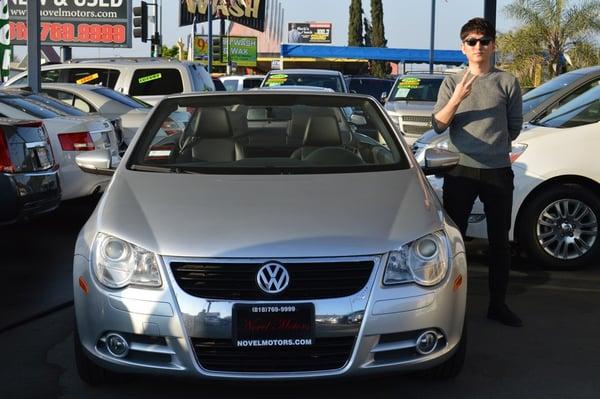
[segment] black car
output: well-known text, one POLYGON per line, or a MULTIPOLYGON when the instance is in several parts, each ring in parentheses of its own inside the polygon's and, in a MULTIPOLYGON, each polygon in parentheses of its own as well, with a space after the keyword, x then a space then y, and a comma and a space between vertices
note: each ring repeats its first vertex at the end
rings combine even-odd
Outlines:
POLYGON ((39 214, 51 211, 58 207, 61 197, 61 193, 58 174, 58 165, 56 165, 46 132, 41 121, 28 121, 0 118, 0 225, 12 223, 39 214))
POLYGON ((394 79, 390 79, 378 78, 370 76, 345 76, 346 84, 349 90, 354 93, 370 95, 382 102, 382 98, 385 98, 384 94, 386 95, 390 93, 394 83, 394 79))

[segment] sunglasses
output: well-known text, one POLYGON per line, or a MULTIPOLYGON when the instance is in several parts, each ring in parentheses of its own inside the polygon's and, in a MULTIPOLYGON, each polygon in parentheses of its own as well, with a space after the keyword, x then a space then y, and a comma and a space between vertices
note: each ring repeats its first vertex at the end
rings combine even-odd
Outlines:
POLYGON ((492 39, 488 37, 483 37, 478 39, 474 38, 471 38, 464 40, 464 43, 471 47, 474 47, 477 43, 478 41, 482 46, 486 46, 491 43, 492 39))

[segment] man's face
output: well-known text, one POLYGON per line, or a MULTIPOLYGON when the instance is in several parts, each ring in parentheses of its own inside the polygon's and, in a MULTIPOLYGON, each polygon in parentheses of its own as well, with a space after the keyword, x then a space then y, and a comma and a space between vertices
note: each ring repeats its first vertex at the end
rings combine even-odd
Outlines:
POLYGON ((469 62, 472 63, 480 63, 489 61, 495 50, 495 44, 493 40, 481 33, 471 32, 466 36, 461 45, 462 52, 466 55, 469 62))

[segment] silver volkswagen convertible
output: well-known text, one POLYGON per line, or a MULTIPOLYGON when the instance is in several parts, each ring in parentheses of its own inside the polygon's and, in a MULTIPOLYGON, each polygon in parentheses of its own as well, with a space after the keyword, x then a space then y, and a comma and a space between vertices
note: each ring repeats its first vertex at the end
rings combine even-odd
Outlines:
POLYGON ((122 161, 115 169, 109 154, 101 151, 82 153, 76 161, 86 172, 115 175, 92 215, 79 234, 74 255, 73 281, 76 319, 75 348, 77 367, 82 380, 94 385, 109 380, 114 373, 145 373, 217 379, 296 379, 362 375, 371 373, 420 371, 437 378, 456 377, 464 362, 466 346, 465 313, 467 282, 466 252, 459 232, 446 215, 424 176, 455 165, 458 158, 440 149, 429 150, 423 171, 377 101, 368 96, 304 91, 262 91, 230 94, 179 95, 163 99, 138 131, 122 161), (174 112, 187 114, 183 129, 172 131, 161 128, 174 112))

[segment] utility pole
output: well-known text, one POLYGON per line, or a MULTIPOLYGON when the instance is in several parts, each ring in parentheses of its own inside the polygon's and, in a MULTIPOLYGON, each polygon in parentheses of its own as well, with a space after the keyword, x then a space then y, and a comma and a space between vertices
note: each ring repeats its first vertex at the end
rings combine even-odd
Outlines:
MULTIPOLYGON (((484 7, 484 18, 491 23, 494 27, 495 29, 496 23, 497 4, 496 0, 485 0, 484 7)), ((494 65, 495 67, 496 61, 496 56, 494 53, 492 60, 492 65, 494 65)))
POLYGON ((213 49, 212 36, 213 36, 212 29, 212 0, 208 1, 207 13, 208 29, 208 74, 212 73, 212 53, 213 49))

